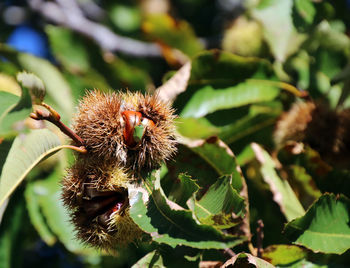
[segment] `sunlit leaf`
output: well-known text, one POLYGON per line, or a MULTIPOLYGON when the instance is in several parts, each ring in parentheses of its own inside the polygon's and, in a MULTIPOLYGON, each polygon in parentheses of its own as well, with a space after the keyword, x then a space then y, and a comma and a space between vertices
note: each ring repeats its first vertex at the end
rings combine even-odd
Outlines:
MULTIPOLYGON (((137 193, 135 200, 130 209, 130 214, 133 219, 139 226, 143 230, 150 235, 154 241, 167 244, 173 247, 180 245, 184 245, 196 248, 213 248, 222 249, 242 243, 246 237, 242 237, 230 235, 225 235, 209 225, 198 224, 192 217, 191 211, 177 208, 178 206, 173 205, 169 202, 157 185, 152 192, 151 190, 148 202, 143 200, 143 193, 141 192, 137 193)), ((153 178, 146 180, 149 181, 155 180, 156 184, 159 179, 155 178, 151 175, 153 178)))
POLYGON ((33 167, 46 157, 47 157, 65 147, 65 145, 60 145, 60 142, 57 136, 47 129, 43 129, 39 130, 33 130, 30 134, 17 136, 12 145, 5 162, 2 170, 0 182, 0 205, 4 202, 22 181, 33 167))
POLYGON ((286 245, 280 244, 282 245, 272 245, 263 250, 262 258, 274 265, 285 265, 293 263, 306 257, 307 257, 307 251, 304 249, 300 247, 293 245, 286 245))
POLYGON ((20 87, 13 76, 8 75, 4 73, 0 73, 0 92, 4 91, 5 92, 6 92, 19 96, 21 95, 21 89, 20 87))
POLYGON ((349 224, 350 200, 344 196, 337 197, 333 194, 325 194, 318 199, 308 210, 305 215, 294 220, 288 223, 285 228, 285 235, 294 243, 308 248, 316 252, 341 254, 350 248, 350 228, 349 224))
POLYGON ((73 112, 73 103, 70 86, 69 85, 57 68, 48 61, 40 58, 35 57, 29 54, 24 54, 18 53, 17 57, 23 69, 30 71, 37 75, 45 84, 48 96, 50 96, 62 113, 70 116, 73 112))
POLYGON ((160 268, 164 267, 162 258, 157 251, 152 251, 139 260, 139 261, 132 266, 132 268, 140 268, 147 267, 152 268, 152 267, 156 268, 160 268))
POLYGON ((29 93, 27 89, 23 87, 21 97, 19 98, 16 96, 6 92, 0 92, 0 100, 1 98, 0 104, 4 104, 0 109, 0 135, 4 135, 10 132, 15 132, 15 124, 19 121, 23 120, 28 117, 32 109, 32 101, 29 93))
POLYGON ((293 25, 292 14, 293 0, 278 1, 280 0, 265 0, 260 2, 258 6, 254 9, 252 13, 253 17, 262 23, 264 31, 264 36, 271 49, 272 53, 279 62, 284 62, 291 53, 297 50, 300 44, 303 39, 300 35, 298 35, 293 25))
POLYGON ((316 10, 314 6, 312 1, 308 0, 297 0, 293 2, 299 15, 309 24, 310 24, 313 22, 316 12, 316 10))
POLYGON ((253 264, 253 267, 260 268, 273 268, 274 266, 264 260, 247 253, 240 253, 238 254, 227 261, 221 266, 222 268, 231 267, 251 267, 253 264))
POLYGON ((196 37, 191 27, 187 22, 183 21, 176 21, 168 15, 162 14, 156 14, 152 15, 149 15, 143 23, 142 27, 145 32, 151 37, 155 40, 165 44, 173 48, 177 48, 189 56, 193 56, 197 53, 202 50, 202 45, 196 37))
POLYGON ((274 201, 279 205, 282 212, 285 216, 288 221, 300 216, 304 215, 305 212, 303 208, 295 194, 287 181, 280 178, 277 173, 275 168, 275 164, 273 160, 270 155, 257 144, 253 143, 252 147, 255 153, 257 159, 261 165, 260 171, 264 180, 269 186, 273 196, 274 201))
POLYGON ((208 85, 196 91, 188 101, 181 113, 181 117, 193 117, 198 118, 214 112, 218 110, 240 107, 242 106, 259 102, 270 101, 277 97, 280 91, 277 87, 254 81, 248 81, 238 84, 237 86, 221 89, 215 89, 208 85))
POLYGON ((46 87, 48 97, 49 97, 54 101, 58 108, 56 109, 63 115, 70 116, 73 112, 73 101, 71 93, 71 90, 69 85, 60 72, 53 64, 46 60, 41 58, 36 57, 30 54, 22 53, 16 51, 7 46, 0 44, 0 54, 16 63, 20 68, 33 73, 39 77, 44 83, 46 87))
POLYGON ((243 218, 245 213, 244 202, 244 198, 239 195, 236 190, 232 187, 231 183, 232 177, 230 176, 225 176, 218 179, 216 183, 211 186, 201 199, 197 201, 194 197, 188 202, 188 206, 193 210, 197 218, 204 224, 210 225, 220 229, 227 229, 232 227, 240 223, 243 218))

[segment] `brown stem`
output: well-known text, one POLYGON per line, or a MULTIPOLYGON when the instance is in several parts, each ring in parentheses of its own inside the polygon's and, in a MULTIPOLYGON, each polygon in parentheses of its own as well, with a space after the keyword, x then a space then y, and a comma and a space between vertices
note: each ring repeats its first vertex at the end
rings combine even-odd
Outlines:
POLYGON ((236 255, 230 248, 226 248, 224 251, 224 253, 230 256, 231 257, 237 256, 236 255))
POLYGON ((33 119, 38 120, 46 120, 52 123, 58 127, 61 131, 69 137, 75 142, 77 143, 78 147, 75 147, 75 150, 85 153, 87 152, 82 139, 67 126, 60 120, 60 116, 57 111, 56 111, 50 106, 48 104, 42 103, 42 107, 43 105, 49 111, 43 111, 38 109, 33 113, 29 116, 33 119))
POLYGON ((261 257, 263 252, 263 245, 264 231, 263 233, 264 224, 262 220, 261 219, 257 221, 258 226, 256 230, 257 232, 257 257, 261 257))

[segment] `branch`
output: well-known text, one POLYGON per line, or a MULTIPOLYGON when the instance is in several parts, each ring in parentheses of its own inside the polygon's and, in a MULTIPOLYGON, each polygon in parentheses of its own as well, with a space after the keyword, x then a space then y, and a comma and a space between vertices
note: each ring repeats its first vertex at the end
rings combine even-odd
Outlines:
POLYGON ((35 120, 45 120, 50 122, 57 126, 60 130, 74 141, 78 146, 69 146, 69 148, 73 149, 81 153, 87 153, 87 151, 84 145, 84 141, 75 133, 67 126, 60 120, 60 115, 50 106, 45 103, 41 103, 41 105, 47 109, 49 111, 44 111, 37 109, 32 113, 30 115, 31 118, 35 120))
POLYGON ((157 44, 140 41, 125 37, 119 36, 106 27, 102 25, 87 19, 75 1, 76 0, 57 0, 54 2, 48 2, 41 0, 27 0, 29 6, 33 10, 39 13, 44 17, 54 23, 64 26, 89 38, 95 41, 103 50, 111 52, 119 52, 138 57, 162 57, 161 49, 157 44))
POLYGON ((257 232, 257 257, 261 258, 263 251, 263 245, 264 231, 263 233, 264 224, 262 220, 261 219, 257 221, 258 226, 256 230, 257 232))

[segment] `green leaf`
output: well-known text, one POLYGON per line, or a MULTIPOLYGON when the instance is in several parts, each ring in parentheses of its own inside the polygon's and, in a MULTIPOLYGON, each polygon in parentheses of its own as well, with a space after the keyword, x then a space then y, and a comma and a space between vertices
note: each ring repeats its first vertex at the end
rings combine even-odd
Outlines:
POLYGON ((211 166, 220 176, 227 175, 232 175, 232 184, 234 188, 239 192, 241 191, 243 186, 241 181, 243 177, 237 164, 234 155, 228 152, 230 149, 222 141, 215 137, 213 137, 206 140, 198 140, 194 141, 185 139, 180 139, 179 142, 183 144, 188 146, 191 150, 197 154, 211 166))
POLYGON ((0 44, 0 54, 12 61, 16 63, 20 68, 33 73, 39 77, 44 83, 46 87, 48 97, 50 97, 55 103, 58 108, 57 109, 61 115, 70 116, 74 111, 73 101, 69 85, 60 72, 55 66, 48 61, 44 59, 36 57, 30 54, 22 53, 16 51, 5 45, 0 44))
POLYGON ((224 84, 227 87, 253 78, 262 79, 273 76, 271 64, 267 61, 262 59, 250 57, 241 57, 228 52, 217 50, 208 50, 201 53, 193 59, 192 63, 191 74, 189 84, 208 84, 223 87, 224 84))
POLYGON ((86 72, 90 68, 89 59, 89 53, 83 42, 79 38, 75 33, 67 29, 60 27, 50 25, 45 28, 45 31, 47 34, 50 42, 50 46, 55 56, 67 69, 74 73, 81 72, 86 72))
POLYGON ((195 198, 189 199, 188 205, 194 212, 196 216, 201 223, 213 226, 220 229, 228 229, 240 223, 244 217, 245 209, 244 198, 240 196, 231 184, 232 176, 225 176, 218 179, 216 183, 211 186, 201 199, 197 201, 195 198))
POLYGON ((16 105, 20 98, 18 96, 8 92, 0 91, 0 124, 3 119, 16 105))
POLYGON ((341 254, 350 248, 350 228, 349 224, 350 216, 350 200, 344 196, 337 197, 333 194, 325 194, 318 199, 308 210, 305 215, 294 220, 287 224, 285 228, 285 234, 293 243, 304 246, 316 252, 341 254))
POLYGON ((176 21, 168 15, 164 14, 154 14, 152 15, 148 15, 143 23, 142 27, 145 32, 156 41, 159 41, 173 48, 177 48, 184 53, 189 56, 193 56, 203 49, 203 46, 196 37, 194 32, 190 25, 185 21, 176 21))
POLYGON ((142 230, 151 235, 152 239, 157 242, 167 244, 173 247, 179 245, 183 245, 195 248, 206 249, 211 248, 222 249, 235 246, 243 242, 247 238, 230 235, 225 235, 211 226, 199 224, 193 219, 191 211, 182 209, 177 205, 166 198, 159 187, 159 178, 155 178, 151 175, 147 178, 148 184, 147 188, 150 193, 149 200, 143 200, 145 193, 138 192, 132 200, 130 211, 130 215, 135 222, 142 230), (154 188, 150 184, 154 180, 157 186, 154 188))
POLYGON ((181 117, 176 119, 176 123, 177 131, 182 135, 188 138, 195 139, 207 138, 211 136, 218 135, 220 131, 221 130, 217 127, 212 125, 205 117, 197 118, 183 118, 181 117))
POLYGON ((195 180, 191 179, 191 176, 182 173, 178 175, 178 180, 173 183, 168 196, 169 200, 170 200, 176 203, 185 208, 187 207, 186 203, 189 198, 197 191, 198 191, 200 187, 198 185, 195 180))
POLYGON ((262 23, 264 30, 264 36, 266 40, 269 45, 274 56, 278 62, 284 62, 291 53, 297 50, 300 44, 303 39, 300 35, 298 35, 293 25, 292 16, 291 18, 292 13, 293 1, 291 0, 286 0, 282 1, 276 0, 270 0, 268 1, 261 1, 257 8, 254 9, 252 13, 253 17, 262 23))
POLYGON ((3 203, 18 186, 23 180, 32 168, 42 160, 63 148, 68 147, 64 145, 60 145, 60 142, 57 136, 47 129, 43 129, 39 130, 34 130, 29 134, 25 136, 21 135, 17 136, 13 143, 3 167, 0 182, 0 207, 3 203))
POLYGON ((27 89, 23 87, 22 94, 19 100, 17 96, 4 92, 0 92, 0 97, 2 98, 1 102, 5 102, 4 104, 4 108, 1 108, 2 112, 0 115, 0 135, 4 135, 15 131, 14 126, 15 128, 15 123, 28 117, 32 109, 32 103, 30 95, 27 89), (18 100, 18 102, 14 103, 15 100, 18 100))
POLYGON ((314 201, 319 198, 322 194, 320 190, 317 187, 314 180, 312 178, 306 171, 304 167, 301 167, 296 165, 292 165, 290 166, 291 172, 291 177, 296 185, 298 186, 298 188, 300 195, 300 200, 301 200, 303 204, 307 204, 308 205, 303 207, 308 207, 314 201))
POLYGON ((261 163, 260 171, 264 180, 270 187, 271 193, 272 191, 274 201, 279 205, 282 212, 285 216, 288 221, 305 214, 305 212, 303 208, 295 194, 287 181, 280 178, 277 173, 275 169, 275 164, 273 160, 269 154, 258 145, 259 144, 253 143, 252 147, 255 153, 257 160, 261 163))
POLYGON ((297 11, 302 18, 309 24, 310 24, 313 22, 316 12, 316 10, 311 0, 296 0, 294 3, 295 6, 297 11))
POLYGON ((46 92, 46 90, 44 85, 41 79, 34 75, 35 74, 25 72, 21 72, 17 74, 17 81, 21 83, 22 87, 24 87, 28 89, 33 99, 35 104, 41 104, 44 99, 46 92))
POLYGON ((181 113, 181 117, 193 117, 198 118, 214 112, 218 110, 240 107, 246 105, 259 102, 270 101, 277 97, 280 91, 277 87, 272 85, 263 83, 260 81, 249 80, 232 87, 221 89, 214 89, 212 86, 208 85, 196 91, 190 99, 189 99, 181 113))
POLYGON ((263 113, 254 115, 249 114, 245 116, 231 124, 222 127, 218 136, 226 143, 229 144, 233 143, 251 134, 255 133, 259 133, 260 130, 274 124, 278 115, 274 113, 263 113))
POLYGON ((155 250, 146 255, 142 258, 136 263, 131 267, 134 268, 140 268, 147 267, 152 268, 152 267, 156 268, 160 268, 165 267, 163 263, 162 256, 161 258, 160 254, 155 250))
POLYGON ((70 221, 69 213, 66 207, 64 207, 61 196, 61 187, 60 182, 63 175, 61 169, 56 170, 47 179, 33 182, 31 186, 34 194, 38 200, 39 209, 41 210, 49 229, 53 232, 69 251, 79 254, 92 254, 97 253, 93 249, 88 247, 76 239, 75 235, 74 226, 70 221))
POLYGON ((247 253, 240 253, 238 254, 227 261, 221 266, 222 268, 231 267, 238 267, 236 268, 243 267, 249 267, 253 266, 259 268, 273 268, 274 266, 264 260, 247 253))
POLYGON ((307 257, 307 251, 304 249, 300 247, 293 245, 286 245, 280 244, 282 245, 272 245, 263 250, 262 258, 274 265, 285 265, 290 264, 307 257))
POLYGON ((48 61, 28 54, 23 53, 18 53, 17 58, 21 66, 28 71, 32 72, 42 79, 46 87, 47 92, 48 96, 52 98, 55 103, 60 109, 61 114, 69 116, 74 113, 73 98, 72 100, 71 90, 69 85, 57 68, 48 61))
POLYGON ((35 182, 33 183, 28 184, 25 190, 25 196, 27 208, 31 222, 39 234, 41 238, 47 245, 51 246, 56 242, 56 238, 55 236, 49 228, 42 213, 40 205, 40 191, 39 193, 35 191, 35 182))
POLYGON ((15 194, 10 200, 2 219, 0 229, 0 262, 2 268, 23 267, 22 258, 21 254, 18 253, 22 251, 24 237, 27 233, 23 231, 23 226, 25 218, 25 206, 24 201, 22 197, 22 191, 15 194))
POLYGON ((142 15, 139 9, 134 7, 135 6, 121 5, 119 4, 112 7, 109 13, 109 16, 113 23, 121 30, 127 32, 131 32, 135 31, 139 29, 141 25, 141 19, 142 15))

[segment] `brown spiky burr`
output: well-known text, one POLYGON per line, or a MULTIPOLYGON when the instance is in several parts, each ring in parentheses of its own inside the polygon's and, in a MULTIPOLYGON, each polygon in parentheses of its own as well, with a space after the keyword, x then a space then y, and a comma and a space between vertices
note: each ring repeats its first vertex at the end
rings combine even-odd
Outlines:
POLYGON ((173 120, 175 118, 173 110, 169 104, 163 102, 155 95, 143 95, 140 93, 122 92, 102 93, 96 90, 87 94, 82 100, 79 105, 77 114, 73 119, 73 129, 76 134, 84 140, 84 144, 89 153, 102 161, 116 161, 130 168, 137 169, 156 167, 163 161, 168 159, 175 151, 175 132, 173 120))
POLYGON ((140 237, 142 232, 129 216, 129 202, 127 189, 130 183, 134 183, 134 178, 125 169, 115 162, 97 162, 92 156, 80 156, 72 167, 68 171, 66 176, 63 180, 62 198, 64 203, 69 209, 72 215, 72 221, 75 226, 77 237, 82 241, 88 244, 111 252, 118 245, 122 245, 133 241, 140 237))
POLYGON ((340 111, 330 109, 326 104, 308 101, 306 102, 298 102, 292 105, 291 109, 287 112, 283 113, 276 125, 276 129, 274 133, 274 137, 277 147, 283 147, 288 141, 302 142, 308 145, 319 153, 321 157, 325 160, 340 166, 345 162, 347 166, 350 159, 350 110, 348 109, 340 111))

